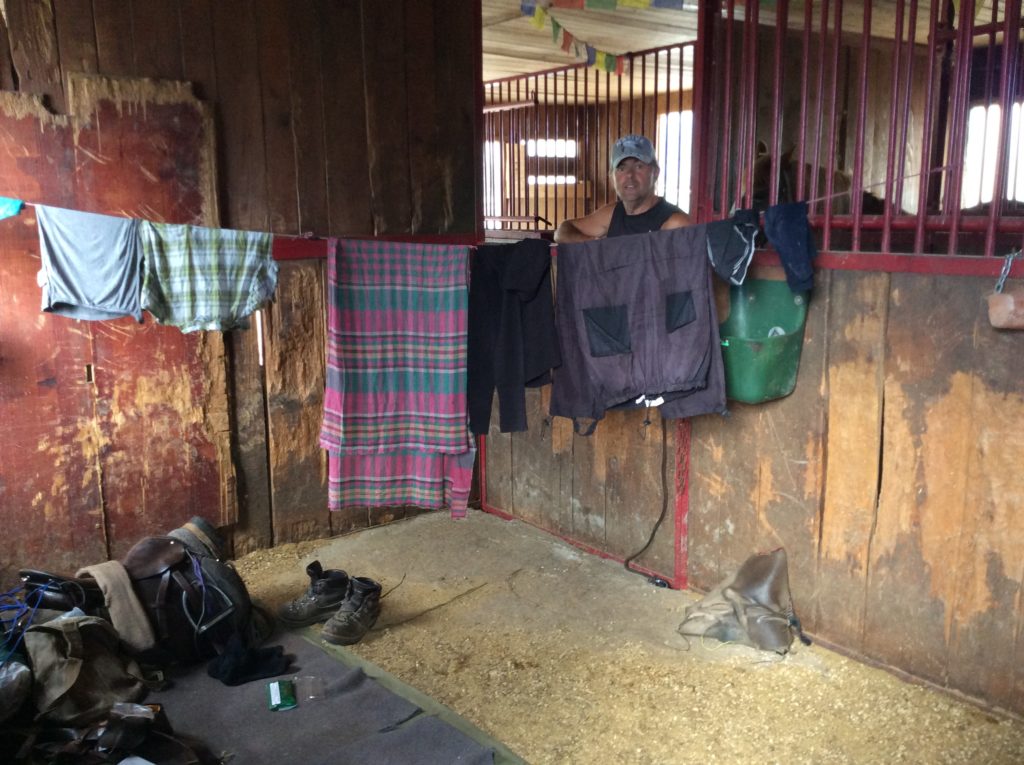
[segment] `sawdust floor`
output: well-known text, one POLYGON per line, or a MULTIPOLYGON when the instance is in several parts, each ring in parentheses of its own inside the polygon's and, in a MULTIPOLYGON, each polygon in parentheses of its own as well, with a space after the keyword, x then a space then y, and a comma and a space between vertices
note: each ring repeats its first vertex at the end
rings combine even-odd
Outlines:
POLYGON ((658 588, 614 563, 585 553, 533 527, 473 510, 465 521, 434 513, 342 537, 287 545, 250 554, 236 562, 255 600, 273 609, 306 589, 305 565, 312 560, 381 581, 386 595, 379 623, 353 651, 453 709, 531 763, 729 763, 1024 763, 1024 723, 1000 718, 927 688, 907 683, 818 646, 800 646, 784 658, 740 646, 688 643, 674 631, 695 594, 658 588))

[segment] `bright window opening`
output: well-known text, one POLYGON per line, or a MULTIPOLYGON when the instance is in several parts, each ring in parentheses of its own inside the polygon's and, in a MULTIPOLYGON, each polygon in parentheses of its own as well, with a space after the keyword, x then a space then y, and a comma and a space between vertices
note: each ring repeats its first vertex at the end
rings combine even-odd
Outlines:
POLYGON ((486 141, 484 148, 484 204, 485 228, 500 228, 500 222, 493 218, 501 215, 502 185, 501 143, 497 141, 486 141))
POLYGON ((669 112, 659 115, 657 130, 657 154, 660 170, 656 193, 688 213, 690 209, 690 189, 693 115, 692 111, 669 112))
POLYGON ((570 139, 530 139, 525 142, 526 146, 527 156, 532 157, 577 157, 577 141, 570 139))
MULTIPOLYGON (((968 116, 968 129, 961 194, 961 208, 970 208, 992 202, 995 189, 999 132, 1001 125, 1001 108, 997 105, 972 107, 968 116)), ((1024 139, 1021 128, 1021 103, 1015 103, 1012 107, 1007 147, 1009 156, 1006 179, 1006 199, 1013 201, 1024 201, 1024 139)))
POLYGON ((530 175, 526 178, 529 186, 538 185, 555 185, 576 184, 576 177, 572 175, 544 175, 542 176, 530 175))

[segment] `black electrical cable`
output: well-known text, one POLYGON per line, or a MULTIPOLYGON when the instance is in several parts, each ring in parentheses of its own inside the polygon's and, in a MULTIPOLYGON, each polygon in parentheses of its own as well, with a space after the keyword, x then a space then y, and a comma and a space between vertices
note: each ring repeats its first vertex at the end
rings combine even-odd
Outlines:
MULTIPOLYGON (((663 417, 661 421, 662 448, 661 471, 662 505, 660 514, 645 545, 639 550, 624 560, 624 566, 627 571, 643 576, 647 575, 630 567, 630 563, 645 552, 651 545, 667 513, 668 506, 667 465, 667 427, 663 417)), ((659 577, 655 576, 648 576, 648 581, 657 586, 667 587, 668 583, 659 577)))

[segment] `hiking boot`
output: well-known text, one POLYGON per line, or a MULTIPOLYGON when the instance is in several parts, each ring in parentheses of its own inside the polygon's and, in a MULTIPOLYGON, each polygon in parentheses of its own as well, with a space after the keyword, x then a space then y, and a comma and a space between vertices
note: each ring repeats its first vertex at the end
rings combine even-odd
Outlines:
POLYGON ((290 627, 307 626, 324 619, 342 604, 349 589, 350 578, 345 571, 334 569, 324 570, 318 560, 307 565, 306 572, 310 579, 310 585, 304 594, 280 607, 278 617, 281 622, 290 627))
POLYGON ((322 629, 322 638, 327 642, 339 645, 350 645, 359 642, 374 624, 380 615, 381 607, 380 603, 381 585, 372 579, 361 577, 351 577, 348 594, 338 610, 327 622, 322 629))

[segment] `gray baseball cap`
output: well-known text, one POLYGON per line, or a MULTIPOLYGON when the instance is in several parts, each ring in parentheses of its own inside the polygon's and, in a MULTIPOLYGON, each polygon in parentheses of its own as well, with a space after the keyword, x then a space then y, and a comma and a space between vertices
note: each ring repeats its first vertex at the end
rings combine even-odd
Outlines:
POLYGON ((653 146, 647 137, 636 134, 630 134, 619 138, 612 147, 610 166, 613 171, 623 159, 634 158, 648 164, 656 164, 653 146))

